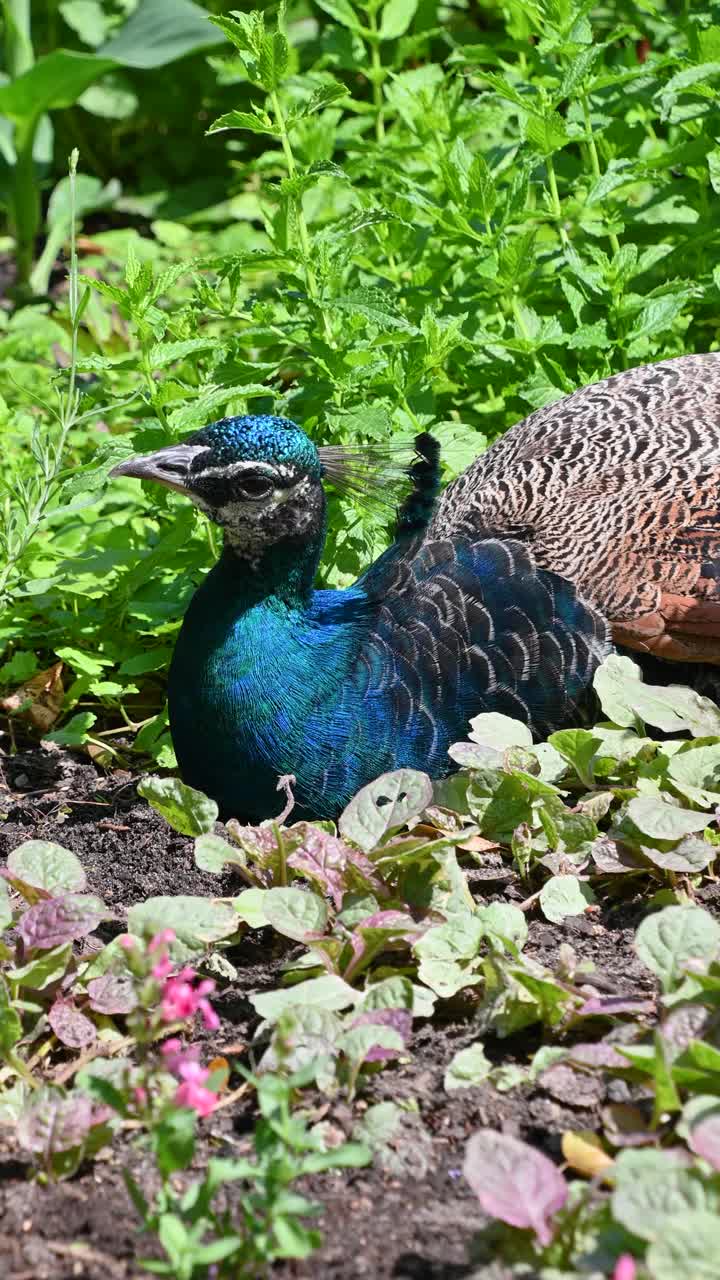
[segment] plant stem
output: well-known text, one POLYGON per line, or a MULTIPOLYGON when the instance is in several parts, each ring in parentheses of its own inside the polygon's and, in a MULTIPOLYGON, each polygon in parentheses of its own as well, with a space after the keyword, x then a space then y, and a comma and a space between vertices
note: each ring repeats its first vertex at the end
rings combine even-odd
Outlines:
POLYGON ((375 129, 377 143, 382 144, 385 138, 385 130, 383 112, 383 101, 382 82, 384 78, 381 58, 380 54, 378 28, 376 12, 374 8, 369 11, 369 22, 372 38, 370 42, 373 100, 376 111, 375 129))
POLYGON ((561 241, 565 247, 569 244, 567 233, 562 223, 562 208, 559 196, 555 171, 552 156, 548 155, 545 160, 553 212, 558 224, 558 229, 561 241))
POLYGON ((6 562, 0 568, 0 602, 9 595, 8 582, 22 560, 41 524, 56 487, 58 477, 62 468, 63 456, 69 433, 76 421, 79 404, 79 395, 76 385, 78 342, 78 332, 82 310, 78 293, 78 274, 75 217, 76 202, 75 187, 78 153, 74 150, 70 159, 69 171, 70 191, 71 251, 69 277, 69 306, 71 322, 71 358, 66 389, 59 397, 59 408, 55 411, 60 429, 57 441, 44 447, 39 444, 35 455, 40 469, 41 477, 36 496, 23 512, 25 523, 14 544, 8 545, 6 562))
MULTIPOLYGON (((601 171, 598 152, 593 134, 588 99, 585 94, 582 99, 583 114, 591 166, 594 179, 599 180, 601 176, 601 171)), ((613 253, 618 254, 620 247, 619 241, 614 232, 608 232, 608 237, 613 253)))
MULTIPOLYGON (((41 215, 39 195, 35 178, 33 148, 37 127, 37 121, 30 127, 21 128, 18 124, 15 130, 16 159, 12 181, 11 208, 11 221, 16 243, 16 261, 17 283, 21 296, 27 292, 33 260, 35 241, 39 229, 41 215)), ((4 0, 3 11, 5 22, 4 52, 7 71, 12 81, 16 80, 34 65, 34 55, 31 36, 30 0, 4 0)))
MULTIPOLYGON (((308 297, 320 308, 326 338, 330 339, 332 335, 327 314, 320 305, 320 294, 311 262, 311 250, 309 232, 302 205, 302 195, 293 197, 302 252, 308 297)), ((290 178, 295 178, 297 174, 297 167, 288 132, 284 112, 276 89, 270 93, 271 101, 290 178)))

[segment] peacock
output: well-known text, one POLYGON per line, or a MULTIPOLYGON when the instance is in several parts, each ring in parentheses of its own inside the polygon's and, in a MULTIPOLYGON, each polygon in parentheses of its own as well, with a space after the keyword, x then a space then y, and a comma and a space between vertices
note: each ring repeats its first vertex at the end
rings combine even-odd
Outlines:
POLYGON ((381 460, 370 451, 318 446, 291 420, 267 415, 225 417, 175 444, 117 465, 111 474, 155 481, 188 497, 225 534, 222 554, 190 602, 170 665, 168 698, 171 732, 183 779, 216 799, 222 815, 257 821, 276 811, 278 778, 294 774, 295 817, 335 818, 358 789, 386 770, 410 766, 441 777, 453 769, 447 747, 465 735, 470 717, 487 710, 522 719, 539 736, 582 719, 594 673, 615 640, 670 673, 720 663, 720 354, 683 357, 619 373, 539 410, 510 430, 440 495, 439 445, 427 432, 417 436, 406 495, 397 507, 393 543, 350 588, 325 591, 314 586, 328 527, 325 482, 357 493, 382 483, 381 460))

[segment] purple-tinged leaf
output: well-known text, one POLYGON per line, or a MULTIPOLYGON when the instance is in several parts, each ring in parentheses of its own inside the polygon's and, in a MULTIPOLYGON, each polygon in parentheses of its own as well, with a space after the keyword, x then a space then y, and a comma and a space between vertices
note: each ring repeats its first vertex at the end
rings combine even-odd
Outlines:
POLYGON ((709 1115, 689 1131, 688 1145, 694 1153, 704 1159, 716 1170, 720 1170, 720 1114, 716 1112, 709 1115))
POLYGON ((112 1114, 108 1106, 98 1106, 85 1094, 75 1093, 65 1096, 56 1092, 48 1091, 40 1097, 33 1099, 23 1112, 17 1125, 17 1138, 23 1148, 37 1154, 47 1156, 81 1146, 94 1127, 105 1124, 112 1114))
POLYGON ((352 952, 352 959, 344 976, 347 981, 356 976, 359 970, 367 965, 373 957, 386 947, 411 944, 424 930, 426 926, 419 925, 407 914, 397 910, 390 909, 373 913, 357 924, 350 937, 349 941, 352 952))
POLYGON ((626 996, 596 996, 588 998, 577 1012, 580 1017, 603 1016, 612 1018, 621 1013, 626 1013, 637 1015, 654 1013, 656 1008, 656 1002, 652 999, 635 998, 626 996))
POLYGON ((86 1048, 93 1044, 97 1036, 97 1031, 93 1022, 76 1007, 73 1001, 60 998, 53 1003, 48 1013, 48 1020, 53 1031, 59 1040, 69 1047, 79 1049, 86 1048))
POLYGON ((534 1148, 515 1138, 490 1129, 480 1129, 468 1142, 463 1168, 464 1174, 485 1213, 512 1226, 533 1230, 540 1244, 547 1247, 553 1236, 551 1217, 564 1206, 568 1193, 567 1184, 553 1162, 534 1148))
POLYGON ((657 1142, 657 1131, 651 1127, 650 1117, 645 1115, 638 1107, 624 1102, 606 1106, 601 1113, 607 1138, 614 1147, 623 1148, 632 1148, 653 1145, 657 1142))
POLYGON ((92 895, 68 894, 62 897, 39 902, 25 913, 19 924, 19 932, 26 946, 30 948, 49 949, 86 936, 92 932, 102 920, 113 918, 111 913, 100 899, 92 895))
MULTIPOLYGON (((303 824, 302 844, 288 857, 288 864, 318 885, 332 900, 337 911, 341 908, 344 893, 359 886, 370 887, 385 894, 387 890, 375 874, 372 864, 364 853, 351 847, 343 840, 308 824, 303 824)), ((301 830, 299 825, 294 831, 301 830)))
POLYGON ((562 1061, 553 1064, 539 1075, 537 1084, 561 1102, 574 1106, 594 1106, 603 1098, 605 1091, 603 1080, 598 1075, 576 1069, 568 1062, 562 1061))
POLYGON ((599 872, 606 874, 625 874, 647 869, 645 861, 634 851, 630 847, 619 842, 606 835, 601 835, 594 840, 590 847, 590 852, 599 872))
MULTIPOLYGON (((387 1008, 369 1011, 362 1013, 352 1021, 351 1030, 361 1026, 384 1026, 389 1027, 398 1033, 406 1047, 412 1028, 412 1014, 410 1010, 401 1008, 387 1008)), ((370 1062, 391 1060, 400 1056, 400 1051, 379 1044, 371 1047, 366 1054, 365 1061, 370 1062)))
POLYGON ((135 1008, 137 1002, 133 989, 132 982, 126 977, 110 973, 100 977, 92 979, 87 986, 90 1007, 95 1011, 106 1015, 127 1014, 135 1008))
POLYGON ((569 1060, 585 1066, 601 1069, 628 1069, 628 1061, 612 1044, 600 1041, 596 1043, 581 1043, 574 1045, 567 1055, 569 1060))
POLYGON ((673 1059, 685 1050, 693 1041, 702 1039, 706 1031, 712 1016, 709 1010, 699 1003, 691 1002, 676 1005, 670 1010, 661 1027, 662 1036, 673 1059))
POLYGON ((32 885, 15 875, 7 866, 0 869, 0 875, 12 889, 19 894, 31 905, 43 900, 50 900, 51 894, 46 890, 32 885))

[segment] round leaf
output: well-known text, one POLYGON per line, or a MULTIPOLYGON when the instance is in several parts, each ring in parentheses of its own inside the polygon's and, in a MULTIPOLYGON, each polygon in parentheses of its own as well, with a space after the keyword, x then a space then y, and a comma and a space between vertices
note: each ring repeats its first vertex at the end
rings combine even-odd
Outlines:
POLYGON ((564 918, 581 914, 596 900, 591 888, 571 875, 559 875, 551 878, 542 888, 539 899, 541 908, 546 918, 554 923, 560 923, 564 918))
POLYGON ((170 928, 174 931, 176 939, 171 948, 172 958, 183 959, 201 952, 210 944, 231 935, 237 930, 238 917, 231 904, 217 900, 187 895, 169 896, 164 895, 151 898, 130 908, 128 915, 128 930, 135 935, 149 937, 163 929, 170 928))
POLYGON ((309 934, 324 933, 328 917, 328 909, 324 900, 314 893, 295 888, 278 887, 267 890, 263 897, 262 908, 266 921, 282 935, 297 941, 303 941, 309 934))
POLYGON ((53 842, 40 840, 28 840, 15 848, 8 856, 7 865, 13 876, 34 887, 44 889, 53 896, 59 896, 65 893, 84 890, 86 886, 86 876, 82 864, 74 853, 53 842))
POLYGON ((709 961, 714 958, 720 946, 720 925, 706 910, 693 905, 669 906, 646 918, 637 930, 634 946, 641 960, 658 978, 664 991, 669 992, 682 980, 684 966, 691 960, 709 961))
POLYGON ((651 795, 640 795, 630 800, 627 811, 628 817, 641 832, 653 839, 662 840, 680 840, 686 835, 704 830, 712 820, 709 814, 679 808, 651 795))
POLYGON ((341 816, 339 822, 339 829, 342 836, 352 841, 367 853, 373 849, 388 832, 407 823, 413 818, 417 818, 432 801, 432 783, 426 774, 411 769, 403 769, 381 776, 365 787, 354 797, 341 816))
POLYGON ((646 1256, 649 1273, 656 1280, 720 1280, 720 1218, 717 1213, 696 1211, 674 1215, 666 1220, 664 1233, 650 1247, 646 1256))

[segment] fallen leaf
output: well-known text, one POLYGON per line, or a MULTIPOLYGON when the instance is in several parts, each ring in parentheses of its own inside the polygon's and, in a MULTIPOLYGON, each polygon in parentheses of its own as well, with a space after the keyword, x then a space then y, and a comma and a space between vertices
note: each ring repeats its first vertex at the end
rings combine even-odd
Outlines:
POLYGON ((18 715, 28 720, 43 733, 48 731, 57 720, 61 710, 64 696, 62 677, 63 663, 59 662, 49 668, 39 672, 25 683, 0 700, 0 708, 11 715, 18 715))

